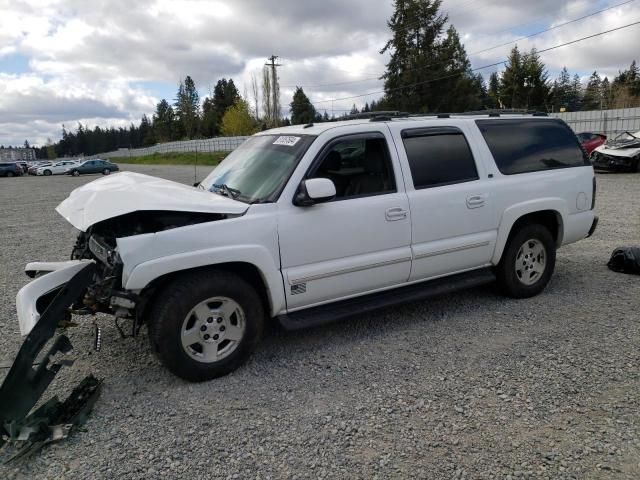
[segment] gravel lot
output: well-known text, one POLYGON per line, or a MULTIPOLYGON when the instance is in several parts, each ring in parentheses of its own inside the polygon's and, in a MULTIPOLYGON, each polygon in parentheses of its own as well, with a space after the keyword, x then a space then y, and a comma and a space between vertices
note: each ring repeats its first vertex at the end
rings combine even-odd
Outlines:
MULTIPOLYGON (((501 298, 489 286, 385 311, 334 325, 291 334, 273 328, 248 365, 227 377, 202 384, 187 384, 165 371, 151 353, 145 330, 139 338, 121 340, 109 318, 100 318, 104 336, 102 352, 91 353, 92 327, 84 322, 69 332, 79 358, 74 367, 60 373, 51 390, 63 397, 89 372, 105 379, 103 394, 84 429, 65 441, 45 449, 26 464, 0 468, 0 478, 367 478, 577 478, 638 479, 640 470, 640 278, 610 272, 605 265, 614 246, 640 243, 640 174, 598 175, 598 212, 601 224, 593 238, 560 249, 555 275, 546 291, 536 298, 518 301, 501 298)), ((14 307, 14 295, 27 280, 21 271, 28 260, 67 260, 74 238, 73 231, 53 209, 72 189, 97 177, 0 178, 0 360, 12 361, 21 343, 14 307)), ((189 183, 193 182, 192 167, 132 167, 126 168, 189 183)))

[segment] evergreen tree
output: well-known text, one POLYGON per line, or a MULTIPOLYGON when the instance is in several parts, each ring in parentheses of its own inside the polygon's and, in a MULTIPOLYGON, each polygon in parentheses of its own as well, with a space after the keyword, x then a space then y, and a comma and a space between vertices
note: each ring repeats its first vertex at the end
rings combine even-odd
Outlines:
MULTIPOLYGON (((157 142, 167 142, 176 139, 175 116, 172 106, 163 98, 156 106, 155 112, 152 118, 153 128, 157 142)), ((113 133, 109 135, 113 138, 113 133)))
POLYGON ((547 111, 547 107, 550 93, 547 71, 536 50, 532 49, 529 53, 523 56, 522 61, 522 66, 524 74, 523 94, 527 96, 524 103, 524 107, 530 110, 547 111))
POLYGON ((601 87, 601 96, 603 104, 603 109, 607 109, 611 108, 612 102, 612 94, 611 85, 607 76, 602 80, 601 87))
POLYGON ((360 113, 356 105, 354 104, 353 104, 351 109, 349 113, 349 115, 355 115, 359 113, 360 113))
POLYGON ((583 110, 596 110, 601 108, 603 99, 602 94, 602 81, 597 71, 594 71, 590 77, 584 92, 583 100, 581 108, 583 110))
POLYGON ((184 82, 180 82, 175 104, 175 113, 182 127, 184 133, 187 138, 192 139, 197 135, 199 127, 200 107, 199 96, 194 82, 190 76, 186 76, 184 82))
POLYGON ((579 110, 582 104, 583 90, 581 80, 579 75, 575 74, 572 81, 571 86, 569 93, 569 111, 575 111, 579 110))
POLYGON ((307 124, 314 121, 316 114, 315 109, 301 87, 296 87, 290 107, 291 118, 290 122, 294 125, 299 124, 307 124))
POLYGON ((489 78, 488 97, 488 103, 487 108, 494 108, 492 109, 500 108, 500 95, 499 91, 500 87, 500 80, 497 72, 492 72, 489 78))
POLYGON ((522 55, 521 55, 517 45, 511 50, 504 72, 502 73, 499 91, 500 95, 499 99, 501 104, 506 108, 524 108, 525 104, 524 82, 525 74, 522 55))
POLYGON ((572 99, 572 83, 570 75, 566 67, 563 67, 557 79, 554 81, 551 94, 553 111, 561 111, 561 109, 569 110, 572 99))
POLYGON ((385 82, 384 86, 388 103, 399 110, 414 112, 425 111, 432 108, 438 102, 434 95, 436 88, 428 83, 416 84, 438 76, 440 72, 439 66, 443 31, 447 21, 447 16, 439 13, 441 0, 394 0, 394 12, 388 24, 393 36, 382 49, 381 54, 390 53, 390 59, 387 65, 387 71, 382 77, 385 82))

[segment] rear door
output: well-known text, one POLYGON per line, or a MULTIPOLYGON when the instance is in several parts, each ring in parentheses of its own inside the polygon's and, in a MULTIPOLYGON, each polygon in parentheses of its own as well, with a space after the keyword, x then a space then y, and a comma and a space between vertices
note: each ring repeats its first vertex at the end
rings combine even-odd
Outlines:
POLYGON ((497 234, 497 221, 494 214, 491 183, 483 164, 474 152, 473 146, 476 139, 464 123, 454 126, 442 125, 410 128, 398 122, 390 125, 397 145, 403 169, 412 218, 412 250, 413 260, 410 281, 416 281, 477 268, 490 264, 497 234))
POLYGON ((407 198, 396 152, 388 130, 384 125, 365 124, 342 130, 346 134, 336 138, 317 139, 320 147, 308 165, 300 165, 303 175, 298 175, 279 201, 278 227, 282 269, 288 309, 293 310, 355 296, 405 283, 409 277, 411 264, 411 223, 407 198), (337 193, 335 200, 307 207, 299 207, 292 204, 296 189, 303 178, 329 177, 336 185, 337 193))

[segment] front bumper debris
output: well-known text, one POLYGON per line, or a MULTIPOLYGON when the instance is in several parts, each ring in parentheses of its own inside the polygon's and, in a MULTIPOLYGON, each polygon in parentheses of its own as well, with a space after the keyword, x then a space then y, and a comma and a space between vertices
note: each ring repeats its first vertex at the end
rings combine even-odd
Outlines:
MULTIPOLYGON (((42 303, 47 301, 48 295, 50 300, 56 292, 89 264, 94 262, 73 260, 65 262, 31 263, 26 266, 25 273, 32 278, 40 274, 45 273, 20 289, 16 298, 16 306, 21 335, 27 335, 40 320, 40 313, 43 309, 42 303)), ((84 286, 89 285, 89 280, 84 286)))
POLYGON ((12 458, 17 458, 37 450, 47 443, 65 438, 74 425, 80 424, 86 417, 99 395, 101 382, 90 376, 85 379, 73 392, 65 402, 61 403, 55 397, 29 415, 29 414, 61 368, 71 365, 74 361, 64 357, 73 349, 67 336, 59 335, 39 364, 35 366, 39 354, 47 342, 53 337, 60 320, 65 318, 71 305, 82 296, 93 277, 96 267, 93 262, 87 262, 65 283, 59 287, 55 296, 45 308, 42 314, 30 330, 0 388, 0 448, 7 442, 23 442, 23 448, 12 458))

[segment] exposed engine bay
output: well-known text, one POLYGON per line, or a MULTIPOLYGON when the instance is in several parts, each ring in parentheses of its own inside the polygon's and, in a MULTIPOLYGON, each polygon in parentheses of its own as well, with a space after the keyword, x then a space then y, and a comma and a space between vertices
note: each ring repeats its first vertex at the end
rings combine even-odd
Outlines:
MULTIPOLYGON (((72 307, 72 312, 78 314, 94 314, 99 312, 112 314, 120 318, 135 318, 144 304, 143 300, 132 294, 122 290, 122 274, 123 264, 117 249, 117 239, 138 235, 154 233, 229 218, 228 214, 194 212, 154 211, 138 211, 102 221, 88 228, 86 232, 80 232, 71 254, 71 260, 95 260, 97 264, 94 280, 90 285, 82 301, 72 307)), ((135 334, 139 325, 133 325, 135 334)))

